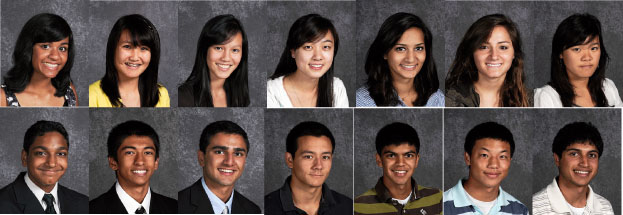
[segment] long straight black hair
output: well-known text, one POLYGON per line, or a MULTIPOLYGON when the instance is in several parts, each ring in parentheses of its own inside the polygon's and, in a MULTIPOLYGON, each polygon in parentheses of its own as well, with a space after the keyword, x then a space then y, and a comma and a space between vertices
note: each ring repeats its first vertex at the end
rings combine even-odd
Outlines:
POLYGON ((23 91, 30 81, 34 71, 32 64, 32 58, 34 43, 55 42, 68 38, 69 42, 68 51, 68 55, 66 63, 56 76, 50 81, 55 88, 55 97, 61 97, 65 94, 71 82, 70 72, 73 65, 74 53, 74 48, 73 35, 70 27, 66 21, 58 15, 46 13, 42 13, 36 15, 29 19, 23 27, 18 37, 13 54, 13 66, 3 78, 8 91, 19 93, 23 91))
MULTIPOLYGON (((334 60, 337 55, 339 44, 339 38, 332 21, 317 14, 309 14, 298 18, 290 28, 285 48, 280 58, 279 62, 275 71, 270 78, 273 79, 296 72, 297 66, 294 58, 292 58, 291 51, 301 47, 304 43, 313 42, 321 38, 325 35, 330 32, 334 38, 334 60)), ((333 80, 334 62, 328 70, 319 80, 318 85, 317 98, 316 107, 333 107, 333 80)))
POLYGON ((603 41, 600 21, 594 15, 587 14, 575 14, 563 20, 557 29, 553 38, 551 57, 551 80, 548 84, 554 88, 560 96, 561 101, 564 107, 571 107, 574 103, 575 94, 572 86, 569 80, 564 62, 560 57, 563 51, 573 46, 585 44, 597 37, 599 38, 601 53, 598 66, 596 70, 589 80, 587 87, 590 93, 592 99, 595 103, 597 107, 604 107, 608 106, 608 102, 602 88, 603 83, 605 79, 605 73, 609 58, 603 41))
POLYGON ((412 102, 414 106, 424 106, 431 95, 437 91, 439 87, 439 83, 436 66, 433 58, 432 39, 432 35, 430 31, 423 21, 418 16, 408 13, 396 13, 387 18, 382 25, 375 39, 368 50, 365 65, 365 71, 368 76, 367 84, 370 95, 374 100, 377 106, 397 106, 400 102, 393 86, 392 81, 391 72, 387 61, 384 57, 394 46, 400 39, 405 31, 411 28, 415 28, 419 29, 423 32, 425 45, 426 57, 421 69, 414 79, 413 84, 418 96, 414 101, 404 101, 405 103, 412 102))
POLYGON ((141 107, 154 107, 159 101, 159 86, 157 82, 160 53, 160 42, 159 35, 154 25, 148 19, 141 15, 137 14, 133 14, 124 16, 118 19, 114 25, 108 38, 106 52, 106 72, 101 81, 101 87, 113 106, 118 107, 123 106, 120 100, 120 96, 118 88, 118 72, 115 66, 115 55, 121 34, 126 29, 129 33, 134 46, 142 45, 150 48, 151 56, 150 62, 147 68, 139 77, 139 81, 138 85, 141 105, 141 107))
POLYGON ((244 107, 248 106, 250 102, 248 88, 248 71, 247 66, 248 46, 247 37, 239 20, 231 14, 217 16, 211 19, 204 25, 198 41, 195 62, 191 73, 189 77, 180 87, 186 87, 192 91, 195 106, 213 107, 213 100, 210 89, 210 80, 209 69, 206 61, 207 57, 207 53, 210 46, 223 44, 228 42, 239 32, 242 36, 242 56, 239 65, 226 80, 223 87, 226 93, 227 99, 227 106, 232 107, 244 107))

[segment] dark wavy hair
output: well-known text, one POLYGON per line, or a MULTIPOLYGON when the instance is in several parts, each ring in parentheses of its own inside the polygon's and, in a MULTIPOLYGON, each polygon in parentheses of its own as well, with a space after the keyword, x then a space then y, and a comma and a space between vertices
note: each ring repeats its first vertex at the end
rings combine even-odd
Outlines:
POLYGON ((565 149, 571 145, 575 143, 581 143, 588 142, 588 144, 593 145, 597 148, 598 152, 598 156, 601 157, 603 150, 603 141, 599 131, 592 123, 588 122, 574 122, 566 125, 558 131, 556 135, 552 144, 552 152, 562 159, 562 154, 565 149))
POLYGON ((464 36, 456 51, 456 55, 445 81, 446 89, 459 88, 460 85, 471 85, 478 80, 478 71, 474 60, 473 55, 479 46, 487 41, 495 27, 500 26, 504 27, 507 31, 510 37, 514 51, 514 58, 500 90, 499 99, 501 107, 526 107, 530 106, 527 90, 524 84, 523 65, 523 59, 524 55, 521 48, 522 44, 519 32, 515 23, 509 18, 502 14, 493 14, 482 17, 472 24, 464 36))
POLYGON ((227 106, 234 107, 244 107, 248 106, 250 102, 248 88, 248 71, 247 67, 248 45, 247 37, 240 21, 231 14, 217 16, 209 20, 204 26, 199 38, 194 66, 189 77, 179 88, 185 87, 189 89, 193 92, 195 106, 213 107, 213 103, 210 88, 210 78, 208 66, 206 62, 208 49, 210 46, 223 44, 228 42, 239 32, 242 36, 242 57, 238 66, 226 80, 223 87, 227 96, 227 106))
POLYGON ((50 81, 56 90, 54 94, 57 97, 64 96, 71 83, 70 73, 73 63, 75 53, 74 49, 73 34, 69 25, 63 18, 54 14, 42 13, 36 15, 29 19, 23 27, 18 37, 13 54, 13 66, 6 74, 3 78, 8 91, 17 92, 22 92, 29 83, 34 71, 32 64, 32 60, 33 48, 35 43, 55 42, 68 38, 69 42, 68 55, 66 63, 56 76, 50 81))
POLYGON ((562 21, 558 27, 554 35, 552 44, 551 61, 551 79, 548 84, 554 88, 560 96, 561 101, 564 107, 571 107, 574 103, 575 94, 572 86, 569 80, 564 62, 560 57, 563 51, 573 46, 586 44, 596 37, 600 38, 599 39, 601 55, 599 60, 599 64, 595 72, 589 79, 588 88, 592 99, 598 107, 604 107, 608 106, 608 102, 602 88, 602 85, 605 79, 605 73, 609 58, 603 41, 600 21, 594 16, 587 13, 583 14, 575 14, 562 21))
MULTIPOLYGON (((329 32, 330 32, 334 38, 334 60, 337 55, 339 44, 339 39, 337 31, 330 20, 317 14, 308 14, 297 19, 290 28, 285 48, 281 56, 275 72, 270 77, 271 79, 275 79, 279 77, 288 75, 295 72, 297 69, 296 60, 292 58, 291 51, 301 47, 304 43, 313 42, 321 38, 329 32)), ((317 98, 316 107, 333 107, 333 86, 334 66, 333 62, 331 66, 328 70, 319 80, 318 85, 317 98)))
POLYGON ((433 40, 431 32, 422 20, 418 16, 408 13, 396 13, 387 18, 382 25, 375 39, 368 50, 365 65, 365 71, 368 76, 367 84, 370 95, 374 100, 377 106, 394 106, 399 104, 400 100, 397 95, 393 86, 392 81, 391 72, 387 60, 383 58, 394 46, 398 42, 405 31, 411 28, 416 28, 421 30, 424 35, 426 58, 421 70, 414 79, 413 84, 418 96, 414 101, 404 101, 407 102, 412 102, 414 106, 424 106, 431 95, 437 91, 439 87, 439 83, 436 66, 433 57, 432 40, 433 40))
POLYGON ((108 38, 106 52, 106 72, 101 81, 101 87, 113 106, 119 107, 123 105, 120 100, 120 94, 118 88, 118 72, 115 66, 115 55, 121 34, 126 29, 129 33, 134 46, 142 45, 150 48, 151 56, 150 62, 147 68, 139 77, 139 81, 138 85, 140 98, 141 107, 153 107, 159 102, 159 85, 157 82, 160 53, 160 40, 159 35, 155 27, 148 19, 141 15, 137 14, 133 14, 124 16, 118 19, 114 25, 108 38))

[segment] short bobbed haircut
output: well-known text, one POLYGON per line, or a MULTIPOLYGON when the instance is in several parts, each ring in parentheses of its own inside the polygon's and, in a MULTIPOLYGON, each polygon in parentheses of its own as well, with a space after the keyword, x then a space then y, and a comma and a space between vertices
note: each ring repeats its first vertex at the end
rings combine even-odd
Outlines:
MULTIPOLYGON (((270 79, 275 79, 279 77, 288 75, 297 71, 297 66, 294 58, 292 58, 291 51, 299 48, 305 43, 314 42, 320 39, 330 32, 334 38, 334 60, 337 55, 339 44, 339 36, 331 20, 328 19, 317 14, 308 14, 297 19, 291 27, 289 31, 286 46, 281 56, 275 72, 270 77, 270 79)), ((317 100, 316 107, 333 107, 333 90, 334 64, 333 62, 328 70, 318 81, 317 100)))
POLYGON ((42 13, 36 15, 29 19, 23 27, 18 37, 13 54, 13 66, 6 74, 3 78, 8 91, 18 93, 23 91, 30 81, 34 71, 32 64, 33 47, 37 43, 57 42, 66 38, 69 40, 67 61, 63 67, 56 76, 52 78, 51 82, 55 89, 54 96, 59 97, 64 96, 71 83, 70 71, 71 71, 73 64, 75 49, 73 38, 73 34, 69 25, 63 18, 57 15, 48 13, 42 13))
POLYGON ((405 123, 398 122, 394 122, 385 126, 378 131, 375 142, 377 154, 382 155, 384 147, 391 145, 396 145, 407 144, 416 147, 416 154, 419 154, 420 146, 420 141, 417 133, 415 129, 409 125, 405 123))
POLYGON ((124 106, 120 100, 121 98, 119 93, 118 84, 119 79, 117 70, 115 66, 115 57, 116 51, 122 32, 126 30, 129 32, 133 46, 138 46, 140 45, 149 47, 151 55, 150 62, 147 68, 139 77, 139 81, 138 85, 139 90, 141 107, 153 107, 159 102, 159 84, 157 83, 158 75, 158 68, 160 56, 160 40, 158 32, 155 27, 148 19, 141 15, 137 14, 133 14, 124 16, 118 19, 114 25, 108 38, 106 49, 106 72, 101 81, 101 87, 113 106, 118 107, 124 106))
POLYGON ((67 142, 67 146, 69 146, 69 139, 68 134, 63 125, 60 123, 52 121, 41 120, 38 121, 27 129, 24 136, 23 149, 25 151, 28 153, 30 147, 34 142, 37 137, 42 136, 49 132, 57 132, 61 134, 67 142))
POLYGON ((242 56, 239 65, 225 81, 224 88, 227 98, 227 106, 234 107, 247 107, 250 103, 248 85, 248 68, 247 64, 248 54, 248 42, 246 34, 240 21, 230 14, 217 16, 209 20, 204 26, 199 37, 195 61, 192 71, 188 79, 181 85, 193 92, 194 106, 213 107, 213 103, 210 89, 210 72, 206 60, 209 47, 224 44, 230 42, 236 34, 240 33, 242 36, 242 56))
POLYGON ((108 157, 112 157, 116 162, 118 157, 117 152, 119 148, 122 144, 125 139, 131 136, 148 137, 153 141, 156 153, 156 160, 159 156, 159 150, 160 146, 158 134, 156 132, 151 126, 143 122, 134 120, 130 120, 117 125, 110 131, 107 142, 108 157))
POLYGON ((494 28, 498 26, 504 27, 510 36, 514 51, 514 58, 510 67, 506 74, 504 82, 500 90, 500 107, 530 107, 528 95, 524 82, 524 76, 523 72, 524 64, 523 60, 524 56, 520 34, 516 25, 511 19, 502 14, 493 14, 482 17, 472 24, 462 39, 457 49, 455 59, 451 65, 450 70, 446 78, 446 89, 458 88, 462 85, 471 85, 478 80, 478 72, 473 55, 476 50, 484 43, 488 40, 494 28))
POLYGON ((212 137, 219 133, 240 135, 244 139, 246 146, 247 154, 249 151, 249 142, 247 134, 239 125, 231 121, 224 120, 222 121, 218 121, 211 123, 205 127, 201 134, 199 146, 199 150, 205 153, 206 152, 206 148, 210 145, 210 141, 212 137))
POLYGON ((591 98, 595 103, 597 107, 605 107, 609 105, 606 97, 603 91, 602 86, 605 79, 605 74, 609 59, 603 39, 600 21, 593 15, 586 13, 584 14, 575 14, 563 20, 557 28, 552 41, 551 64, 551 80, 548 84, 554 88, 560 96, 561 101, 564 107, 571 107, 574 103, 575 94, 569 79, 564 61, 560 56, 565 50, 574 46, 586 44, 595 38, 599 38, 600 48, 600 57, 598 66, 595 72, 589 79, 588 87, 591 98))
POLYGON ((476 141, 482 139, 489 138, 498 140, 504 142, 508 143, 510 146, 510 157, 512 157, 514 153, 515 149, 515 144, 513 136, 510 130, 504 126, 495 122, 485 122, 477 125, 469 131, 465 139, 464 150, 471 156, 472 151, 476 141))
POLYGON ((552 152, 560 157, 561 157, 564 150, 569 146, 576 143, 587 143, 593 145, 597 148, 599 157, 601 157, 603 150, 603 141, 599 131, 592 123, 588 122, 574 122, 566 125, 558 131, 554 139, 552 146, 552 152))
POLYGON ((287 136, 286 141, 286 152, 290 153, 294 157, 296 152, 298 148, 298 140, 300 137, 307 136, 321 137, 324 136, 330 139, 332 146, 332 154, 335 150, 335 141, 334 137, 329 129, 324 125, 318 122, 310 121, 302 122, 291 129, 287 136))
POLYGON ((374 100, 377 106, 394 106, 399 105, 400 101, 393 86, 391 72, 387 60, 384 58, 396 44, 400 39, 404 32, 412 28, 416 28, 422 31, 424 36, 424 42, 426 54, 426 58, 421 69, 415 78, 413 84, 418 96, 416 100, 412 101, 403 101, 406 103, 411 102, 416 106, 424 106, 431 95, 437 91, 439 87, 439 83, 436 65, 433 56, 432 40, 433 40, 431 32, 422 20, 418 16, 408 13, 401 12, 392 15, 385 20, 377 34, 375 39, 368 50, 365 65, 365 71, 368 76, 367 84, 370 95, 374 100))

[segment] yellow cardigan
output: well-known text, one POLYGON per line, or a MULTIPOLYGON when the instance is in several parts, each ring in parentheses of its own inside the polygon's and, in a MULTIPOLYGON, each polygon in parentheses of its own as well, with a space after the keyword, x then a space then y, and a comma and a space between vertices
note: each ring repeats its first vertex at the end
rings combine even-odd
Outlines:
MULTIPOLYGON (((113 107, 112 104, 107 96, 103 91, 100 85, 101 80, 99 80, 89 85, 89 107, 113 107)), ((159 98, 158 102, 155 107, 170 107, 170 100, 167 89, 163 86, 159 84, 159 98)))

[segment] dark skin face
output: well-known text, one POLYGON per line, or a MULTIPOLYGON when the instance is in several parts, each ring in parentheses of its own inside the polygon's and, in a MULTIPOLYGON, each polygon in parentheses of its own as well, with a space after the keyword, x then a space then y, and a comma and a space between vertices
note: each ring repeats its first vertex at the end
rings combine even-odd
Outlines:
POLYGON ((27 167, 29 178, 39 187, 47 193, 51 192, 55 185, 65 172, 68 164, 68 145, 66 139, 59 133, 55 131, 45 133, 41 136, 36 137, 28 152, 22 150, 21 158, 23 166, 27 167))

